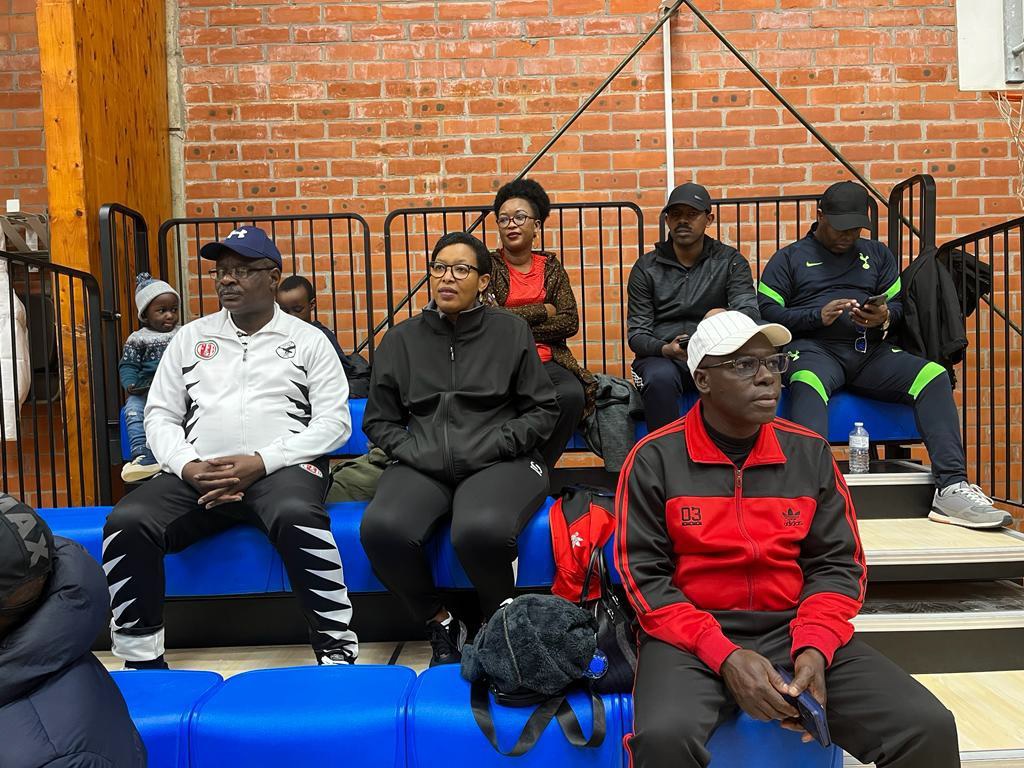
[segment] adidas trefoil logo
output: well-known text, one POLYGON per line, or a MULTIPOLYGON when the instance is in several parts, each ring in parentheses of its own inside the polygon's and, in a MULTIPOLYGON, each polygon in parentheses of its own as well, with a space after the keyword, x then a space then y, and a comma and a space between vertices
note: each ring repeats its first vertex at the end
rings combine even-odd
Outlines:
POLYGON ((787 508, 785 512, 782 513, 784 523, 784 527, 798 527, 803 525, 803 521, 799 512, 791 508, 787 508))

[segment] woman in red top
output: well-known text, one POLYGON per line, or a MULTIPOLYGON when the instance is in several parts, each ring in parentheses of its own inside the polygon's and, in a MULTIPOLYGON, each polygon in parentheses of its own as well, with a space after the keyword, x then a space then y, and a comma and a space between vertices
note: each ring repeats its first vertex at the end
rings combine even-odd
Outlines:
POLYGON ((565 342, 579 331, 579 317, 576 301, 566 272, 555 254, 534 250, 542 226, 550 211, 550 201, 543 187, 533 180, 523 179, 505 185, 497 192, 494 207, 502 247, 493 255, 491 289, 495 303, 524 318, 531 328, 539 357, 555 388, 560 410, 559 419, 552 437, 539 449, 549 468, 554 466, 583 417, 593 409, 596 384, 593 376, 578 363, 565 342))

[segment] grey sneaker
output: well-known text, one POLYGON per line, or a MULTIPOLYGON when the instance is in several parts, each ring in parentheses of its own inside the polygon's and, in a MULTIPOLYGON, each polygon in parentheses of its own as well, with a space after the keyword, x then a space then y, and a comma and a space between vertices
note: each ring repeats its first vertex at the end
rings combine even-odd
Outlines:
POLYGON ((963 482, 948 486, 935 493, 929 518, 937 522, 978 529, 998 528, 1012 525, 1013 519, 1010 514, 994 507, 991 499, 986 496, 978 486, 963 482))

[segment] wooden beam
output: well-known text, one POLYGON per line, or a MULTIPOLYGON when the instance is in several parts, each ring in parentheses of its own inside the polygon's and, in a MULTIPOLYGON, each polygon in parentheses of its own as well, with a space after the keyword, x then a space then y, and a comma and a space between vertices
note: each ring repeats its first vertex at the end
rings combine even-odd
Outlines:
MULTIPOLYGON (((101 281, 98 210, 103 203, 120 202, 141 212, 154 228, 171 213, 164 2, 130 0, 38 0, 37 14, 42 82, 52 260, 91 274, 101 281)), ((69 433, 69 450, 75 450, 81 434, 86 487, 92 496, 93 452, 89 382, 85 365, 73 370, 65 360, 65 404, 69 433)), ((82 309, 69 316, 71 301, 63 301, 62 331, 83 326, 82 309)), ((133 281, 130 277, 121 284, 122 306, 132 306, 133 281)), ((134 262, 121 265, 120 275, 133 276, 134 262)))

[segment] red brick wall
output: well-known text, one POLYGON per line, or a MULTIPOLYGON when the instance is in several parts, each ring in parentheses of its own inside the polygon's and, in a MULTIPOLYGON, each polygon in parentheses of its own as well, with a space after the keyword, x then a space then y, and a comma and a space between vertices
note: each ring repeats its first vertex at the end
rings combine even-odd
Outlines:
POLYGON ((19 197, 25 210, 41 212, 46 206, 44 139, 42 124, 39 48, 34 15, 35 0, 0 0, 0 201, 13 197, 19 197))
MULTIPOLYGON (((189 214, 350 210, 375 215, 399 206, 486 201, 499 183, 514 174, 653 22, 656 0, 513 0, 439 3, 307 1, 295 5, 257 0, 180 0, 180 18, 187 114, 186 195, 189 214)), ((900 179, 924 170, 940 180, 944 232, 963 231, 1022 212, 1009 187, 1017 169, 994 105, 986 95, 957 91, 953 0, 716 0, 701 4, 711 18, 856 165, 884 190, 900 179)), ((845 174, 714 39, 684 11, 673 25, 677 181, 694 176, 718 195, 765 194, 818 189, 845 174)), ((653 211, 665 195, 660 38, 656 38, 555 148, 535 173, 557 200, 628 198, 653 211)))

